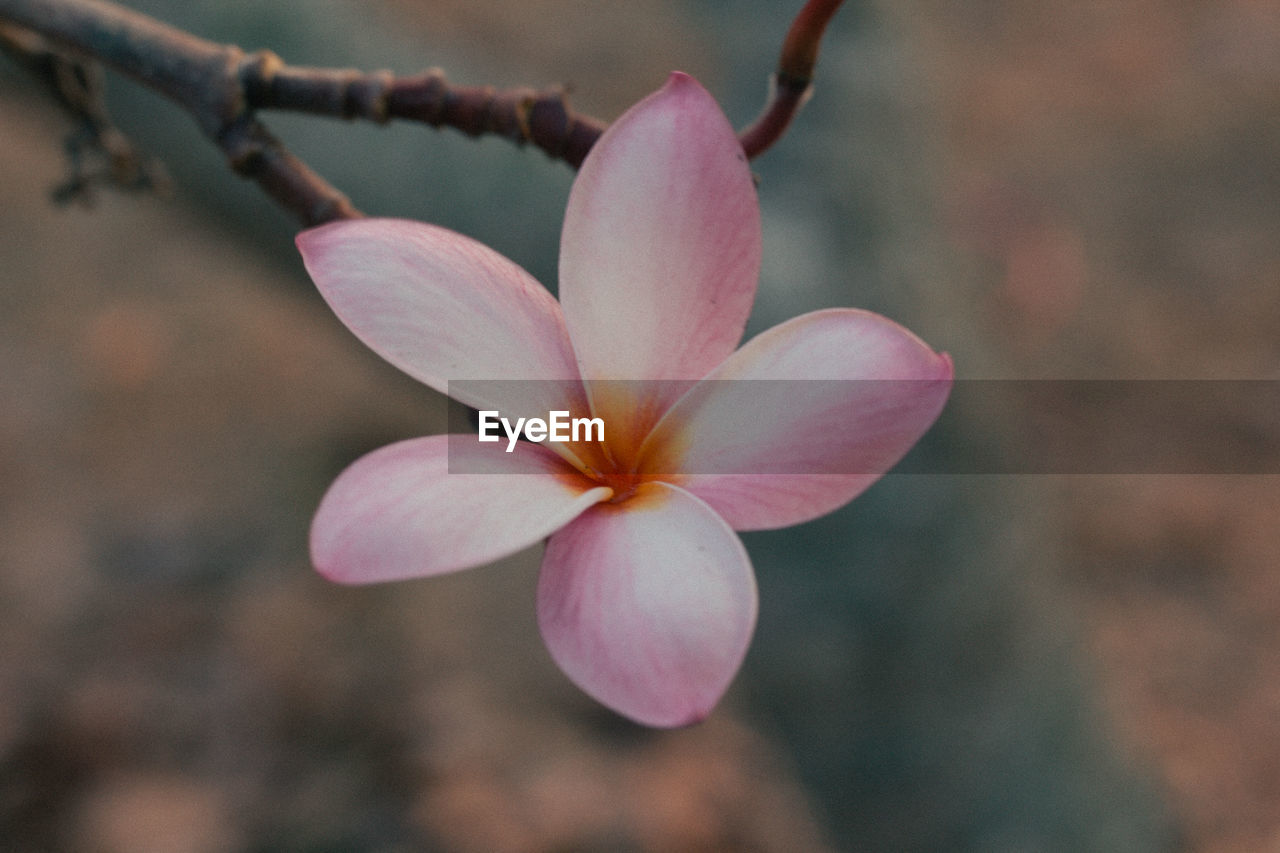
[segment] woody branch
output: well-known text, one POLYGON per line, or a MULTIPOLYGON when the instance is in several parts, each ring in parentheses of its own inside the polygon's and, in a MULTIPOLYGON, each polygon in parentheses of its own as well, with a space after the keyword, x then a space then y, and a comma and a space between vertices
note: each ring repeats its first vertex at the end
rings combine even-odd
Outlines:
MULTIPOLYGON (((276 109, 379 122, 401 119, 454 128, 473 136, 496 134, 521 144, 530 143, 577 168, 605 127, 604 122, 572 111, 562 90, 453 86, 439 69, 401 78, 388 71, 367 72, 289 66, 269 50, 247 53, 233 45, 216 44, 104 0, 0 0, 0 23, 23 28, 45 43, 34 47, 29 39, 7 38, 7 49, 62 52, 74 63, 100 62, 155 90, 185 109, 226 156, 233 170, 257 182, 270 197, 307 225, 362 215, 345 196, 290 152, 256 117, 259 110, 276 109)), ((761 115, 741 136, 747 156, 755 157, 776 142, 808 95, 818 46, 827 22, 843 0, 809 0, 797 17, 786 40, 768 103, 761 115)))

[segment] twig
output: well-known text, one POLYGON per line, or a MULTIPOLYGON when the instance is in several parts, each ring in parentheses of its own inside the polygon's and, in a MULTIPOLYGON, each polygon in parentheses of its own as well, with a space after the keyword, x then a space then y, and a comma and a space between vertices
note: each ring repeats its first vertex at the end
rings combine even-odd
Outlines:
POLYGON ((127 191, 153 190, 163 193, 168 191, 168 177, 159 162, 144 156, 110 120, 104 101, 104 77, 100 63, 63 55, 50 49, 41 37, 31 32, 0 24, 0 50, 16 59, 45 84, 76 125, 64 142, 71 171, 67 179, 52 191, 53 199, 60 204, 76 201, 88 205, 93 203, 97 184, 108 183, 127 191))
POLYGON ((844 0, 808 0, 793 22, 783 45, 777 69, 771 80, 770 95, 765 107, 756 120, 738 135, 748 158, 754 158, 772 146, 783 134, 800 108, 811 95, 815 68, 821 42, 827 25, 844 0))
POLYGON ((135 12, 97 0, 0 0, 0 18, 39 34, 58 48, 93 58, 160 92, 191 114, 205 133, 223 150, 235 171, 257 182, 271 198, 308 225, 361 215, 345 196, 294 156, 258 122, 247 107, 236 73, 245 53, 238 48, 209 42, 135 12))

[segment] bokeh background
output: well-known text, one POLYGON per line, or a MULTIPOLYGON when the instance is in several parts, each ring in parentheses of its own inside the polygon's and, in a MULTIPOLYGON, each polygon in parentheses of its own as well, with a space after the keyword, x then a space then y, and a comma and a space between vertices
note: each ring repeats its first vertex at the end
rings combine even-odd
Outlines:
MULTIPOLYGON (((745 537, 760 579, 761 619, 745 668, 710 721, 677 733, 640 730, 594 705, 563 679, 540 644, 532 610, 539 549, 458 576, 372 588, 332 587, 308 568, 308 518, 329 480, 359 454, 393 440, 443 429, 444 403, 363 350, 314 295, 292 246, 293 223, 229 170, 181 112, 123 79, 110 80, 113 116, 175 179, 170 199, 102 193, 94 207, 54 207, 49 191, 65 177, 67 121, 13 64, 0 58, 0 850, 117 853, 207 851, 1255 851, 1280 849, 1280 489, 1275 476, 892 475, 835 515, 791 530, 745 537)), ((887 313, 954 357, 963 378, 1274 379, 1280 366, 1280 4, 1266 0, 1118 0, 1065 4, 1019 0, 847 0, 822 51, 817 93, 786 139, 757 161, 767 254, 751 333, 813 308, 851 304, 887 313)), ((755 115, 795 2, 755 0, 361 0, 133 1, 129 4, 211 39, 276 50, 290 63, 416 70, 438 64, 458 83, 571 84, 577 107, 610 119, 680 68, 700 77, 739 126, 755 115)), ((537 151, 403 124, 382 128, 270 115, 267 124, 366 211, 441 222, 498 248, 553 286, 560 217, 573 174, 537 151)), ((1028 405, 1012 393, 999 406, 955 407, 919 451, 926 463, 998 449, 1028 405)), ((1237 441, 1280 424, 1280 413, 1222 411, 1221 427, 1179 441, 1237 441)))

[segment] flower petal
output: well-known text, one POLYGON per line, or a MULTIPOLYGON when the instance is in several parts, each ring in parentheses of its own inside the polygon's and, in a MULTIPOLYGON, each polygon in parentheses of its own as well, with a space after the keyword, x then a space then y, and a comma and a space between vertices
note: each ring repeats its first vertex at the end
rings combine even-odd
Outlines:
POLYGON ((435 575, 487 563, 525 548, 565 525, 594 503, 608 498, 613 492, 569 473, 567 465, 546 448, 521 441, 510 455, 495 446, 477 444, 472 435, 450 446, 450 436, 441 435, 398 442, 370 453, 349 466, 329 488, 315 516, 311 531, 311 555, 318 572, 341 583, 370 583, 435 575), (449 472, 450 463, 465 470, 495 472, 458 474, 449 472))
POLYGON ((557 380, 561 382, 510 382, 470 385, 471 393, 458 394, 456 398, 477 408, 498 409, 517 416, 538 416, 556 408, 585 411, 576 364, 559 305, 547 290, 516 264, 476 241, 441 227, 396 219, 365 219, 332 223, 302 232, 296 239, 308 271, 333 311, 364 343, 395 366, 438 391, 447 393, 450 379, 557 380))
POLYGON ((754 338, 678 402, 655 429, 643 451, 642 473, 669 477, 707 502, 736 529, 767 529, 799 523, 834 510, 855 497, 899 461, 936 419, 948 396, 953 375, 950 357, 936 353, 904 327, 864 310, 830 309, 797 317, 754 338))
MULTIPOLYGON (((747 162, 732 127, 710 94, 689 76, 675 72, 663 88, 630 109, 603 134, 583 164, 570 194, 563 230, 560 263, 560 298, 584 379, 699 379, 736 348, 753 302, 759 272, 761 233, 758 203, 747 162)), ((600 412, 611 426, 630 433, 621 411, 600 412)))
POLYGON ((549 539, 538 586, 538 620, 552 657, 575 683, 603 704, 642 724, 666 728, 701 721, 719 700, 741 664, 756 622, 757 596, 753 573, 744 547, 732 530, 702 501, 671 485, 653 482, 641 486, 637 493, 621 503, 596 506, 549 539))

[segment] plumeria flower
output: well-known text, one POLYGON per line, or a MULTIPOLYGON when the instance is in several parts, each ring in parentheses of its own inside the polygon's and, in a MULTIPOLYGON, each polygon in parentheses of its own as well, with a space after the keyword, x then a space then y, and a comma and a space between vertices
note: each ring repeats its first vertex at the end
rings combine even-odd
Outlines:
POLYGON ((297 238, 307 269, 337 316, 368 346, 412 377, 473 407, 523 417, 560 410, 597 415, 605 425, 604 441, 489 443, 470 436, 432 436, 395 443, 357 460, 331 485, 316 514, 311 535, 312 559, 322 575, 342 583, 369 583, 430 576, 487 563, 547 538, 535 602, 540 630, 554 660, 588 695, 639 723, 670 728, 702 720, 722 696, 743 660, 757 617, 757 594, 751 562, 735 530, 782 528, 826 514, 852 499, 897 462, 935 420, 950 390, 953 364, 902 327, 876 314, 850 309, 823 310, 785 322, 736 349, 752 306, 759 271, 761 226, 753 179, 732 128, 712 98, 694 79, 676 72, 665 86, 621 116, 596 143, 572 187, 562 233, 559 302, 524 270, 476 241, 436 226, 384 218, 337 222, 304 232, 297 238))

